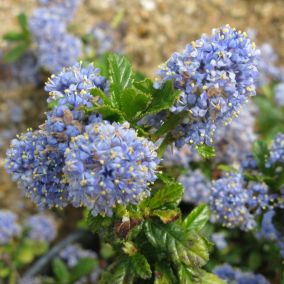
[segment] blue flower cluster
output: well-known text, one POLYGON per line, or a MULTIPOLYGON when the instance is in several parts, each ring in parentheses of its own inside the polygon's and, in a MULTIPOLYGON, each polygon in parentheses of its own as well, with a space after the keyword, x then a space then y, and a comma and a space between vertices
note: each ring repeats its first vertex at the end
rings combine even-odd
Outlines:
POLYGON ((284 134, 280 133, 278 133, 274 139, 270 151, 270 157, 268 163, 267 161, 267 166, 269 167, 277 163, 284 163, 284 134))
POLYGON ((280 232, 276 229, 273 223, 273 218, 276 214, 274 210, 273 210, 266 212, 263 216, 260 229, 256 234, 257 238, 272 241, 279 247, 281 257, 284 258, 284 239, 280 232))
POLYGON ((29 197, 40 207, 63 207, 70 203, 76 206, 85 206, 91 209, 94 215, 101 213, 111 215, 113 207, 119 204, 137 203, 141 199, 149 194, 148 185, 156 179, 156 168, 159 162, 154 144, 146 139, 138 137, 136 131, 129 128, 129 124, 120 124, 103 121, 101 116, 95 113, 89 114, 84 111, 83 107, 92 108, 95 103, 99 104, 90 93, 93 88, 100 88, 107 94, 109 84, 105 78, 99 75, 99 71, 90 65, 84 69, 79 63, 71 67, 66 68, 56 76, 52 76, 46 84, 45 90, 49 92, 48 103, 54 107, 47 114, 47 120, 36 132, 29 131, 13 140, 7 152, 6 169, 24 190, 29 197))
POLYGON ((219 232, 217 233, 213 233, 211 237, 211 238, 215 245, 218 249, 219 250, 223 250, 228 247, 228 244, 225 238, 225 234, 223 232, 219 232))
POLYGON ((231 173, 226 176, 217 180, 212 182, 211 194, 209 199, 209 203, 212 211, 212 221, 220 223, 224 226, 231 228, 240 227, 242 230, 247 231, 252 230, 256 225, 255 216, 260 214, 264 210, 272 208, 274 197, 268 194, 268 189, 265 184, 255 183, 249 183, 247 186, 241 173, 231 173))
POLYGON ((217 128, 215 134, 214 143, 216 151, 216 161, 220 163, 232 164, 233 163, 239 163, 251 152, 253 143, 256 139, 256 135, 254 131, 255 120, 252 107, 249 104, 249 106, 241 110, 237 118, 233 119, 231 123, 221 127, 217 128))
POLYGON ((188 173, 179 177, 179 182, 183 184, 185 190, 184 192, 183 201, 186 202, 194 204, 207 203, 208 203, 209 198, 210 194, 210 187, 211 187, 210 183, 199 169, 192 171, 188 171, 188 173))
POLYGON ((258 87, 262 87, 271 83, 275 81, 283 81, 284 79, 284 71, 283 67, 279 68, 276 64, 278 60, 278 56, 273 48, 269 43, 265 43, 259 47, 261 56, 260 55, 258 66, 259 74, 257 80, 257 85, 258 87))
POLYGON ((57 231, 56 225, 54 219, 50 216, 43 214, 36 214, 38 215, 33 215, 28 218, 25 223, 25 226, 28 230, 28 238, 34 241, 40 241, 49 243, 53 241, 56 237, 57 231))
POLYGON ((155 152, 156 148, 154 144, 144 138, 140 138, 134 130, 129 128, 129 123, 120 124, 105 122, 91 124, 86 126, 84 134, 78 136, 73 139, 65 153, 65 164, 64 171, 70 183, 69 189, 69 193, 74 205, 77 206, 84 205, 90 209, 95 216, 99 213, 112 214, 112 208, 119 204, 137 203, 141 199, 149 194, 148 185, 156 180, 156 168, 159 161, 155 152))
POLYGON ((255 49, 255 45, 249 39, 246 34, 227 25, 218 29, 214 29, 211 36, 204 35, 199 39, 186 46, 185 50, 181 53, 174 53, 170 59, 162 66, 158 72, 161 80, 156 83, 156 87, 160 87, 166 80, 174 80, 175 88, 181 91, 179 99, 171 109, 172 113, 178 113, 183 112, 187 113, 186 117, 173 134, 176 139, 176 146, 181 146, 188 143, 195 144, 202 144, 200 143, 212 144, 213 140, 212 137, 216 127, 227 121, 236 114, 241 105, 245 103, 248 97, 255 95, 255 81, 257 73, 256 64, 259 51, 255 49))
POLYGON ((17 216, 13 212, 6 210, 0 210, 0 245, 4 245, 8 243, 13 240, 13 238, 19 236, 22 230, 21 226, 17 223, 17 216))
POLYGON ((222 279, 227 280, 229 284, 230 283, 241 284, 269 284, 269 283, 263 276, 259 274, 255 274, 248 272, 243 272, 238 269, 235 269, 228 264, 224 264, 220 266, 219 266, 214 269, 214 273, 222 279))
POLYGON ((17 181, 20 187, 24 188, 26 195, 32 199, 39 207, 62 207, 66 205, 67 195, 67 183, 63 175, 62 170, 64 163, 64 157, 57 148, 50 146, 49 141, 48 143, 49 136, 46 132, 40 131, 29 131, 17 137, 17 139, 12 140, 11 145, 7 152, 6 167, 7 171, 11 174, 14 181, 17 181))
POLYGON ((37 46, 37 52, 39 64, 41 66, 52 72, 58 72, 64 67, 73 65, 81 55, 82 44, 80 40, 67 32, 67 23, 71 20, 80 1, 77 0, 67 1, 44 1, 40 1, 44 6, 35 10, 29 21, 29 27, 33 37, 35 39, 37 46))
MULTIPOLYGON (((282 82, 278 84, 275 87, 274 92, 274 96, 275 102, 276 102, 278 106, 284 107, 284 82, 282 82)), ((283 72, 284 74, 284 71, 283 72)))
MULTIPOLYGON (((72 245, 69 245, 62 250, 59 255, 60 258, 66 263, 69 268, 72 268, 76 266, 80 260, 85 259, 97 259, 97 256, 95 252, 85 249, 83 249, 80 245, 76 244, 72 245)), ((91 274, 81 278, 77 281, 74 283, 77 284, 98 283, 97 282, 101 272, 100 268, 96 268, 90 273, 91 274)))
POLYGON ((66 68, 56 76, 53 75, 46 84, 45 89, 49 94, 47 101, 50 104, 55 104, 54 108, 47 113, 47 120, 44 127, 48 132, 52 134, 52 139, 49 139, 49 143, 60 150, 63 154, 71 137, 75 137, 83 132, 85 124, 97 122, 101 121, 101 117, 95 114, 89 117, 84 114, 82 107, 92 107, 95 102, 95 100, 90 91, 95 88, 99 88, 106 93, 108 92, 108 84, 107 79, 99 75, 99 69, 95 69, 92 64, 82 68, 81 64, 75 64, 74 66, 66 68))
POLYGON ((200 161, 200 156, 195 149, 192 149, 189 145, 185 145, 180 148, 174 147, 176 146, 170 145, 166 150, 163 156, 162 164, 167 167, 171 167, 178 166, 188 167, 190 162, 195 161, 200 161))

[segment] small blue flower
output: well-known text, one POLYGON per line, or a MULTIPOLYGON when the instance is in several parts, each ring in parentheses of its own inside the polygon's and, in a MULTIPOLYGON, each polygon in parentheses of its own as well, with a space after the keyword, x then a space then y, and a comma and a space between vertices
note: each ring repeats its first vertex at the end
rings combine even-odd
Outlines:
POLYGON ((212 239, 212 240, 218 249, 219 250, 224 250, 228 245, 228 244, 225 238, 225 234, 222 232, 218 232, 220 233, 213 233, 211 237, 212 239))
POLYGON ((44 6, 35 10, 29 20, 29 29, 36 43, 37 47, 36 51, 39 65, 52 72, 58 72, 64 67, 74 65, 82 54, 82 44, 79 38, 73 36, 67 32, 67 24, 73 17, 79 2, 78 0, 66 1, 42 1, 44 6))
POLYGON ((155 86, 159 88, 166 80, 174 80, 175 88, 181 91, 181 95, 175 104, 171 109, 172 113, 188 112, 188 119, 179 126, 176 145, 179 147, 189 142, 195 144, 202 144, 200 143, 212 144, 212 137, 216 127, 230 119, 246 101, 248 97, 255 95, 255 81, 257 73, 256 67, 258 52, 255 47, 246 34, 236 30, 227 25, 218 29, 214 29, 211 36, 204 35, 198 40, 186 46, 184 51, 180 53, 174 53, 170 59, 161 67, 158 73, 161 79, 155 86), (198 131, 201 127, 202 131, 198 131))
POLYGON ((267 167, 269 167, 277 163, 284 163, 284 134, 280 133, 278 133, 274 139, 272 144, 270 152, 270 156, 269 160, 267 164, 267 167))
POLYGON ((214 143, 216 151, 216 156, 215 160, 219 163, 231 164, 234 163, 239 163, 251 152, 253 143, 256 139, 256 135, 254 131, 255 119, 253 114, 251 108, 245 108, 240 111, 238 116, 225 126, 221 126, 217 128, 215 134, 214 143))
POLYGON ((5 165, 8 173, 12 175, 13 180, 18 182, 19 186, 23 188, 26 194, 40 207, 64 207, 67 203, 67 183, 63 175, 62 170, 64 163, 64 155, 56 147, 52 147, 48 142, 49 138, 48 134, 43 131, 37 131, 35 132, 29 131, 12 140, 11 145, 7 152, 6 162, 5 165))
POLYGON ((179 177, 179 182, 183 184, 185 190, 184 192, 183 201, 186 202, 194 204, 207 203, 208 203, 209 198, 210 194, 210 183, 199 169, 192 171, 188 171, 188 173, 179 177))
POLYGON ((244 181, 242 176, 240 173, 236 174, 231 173, 224 177, 213 182, 209 202, 212 212, 212 221, 220 223, 224 226, 231 228, 239 227, 243 230, 247 231, 253 229, 256 225, 254 218, 250 211, 248 207, 248 202, 250 197, 248 192, 244 186, 244 181))
POLYGON ((25 226, 28 230, 28 238, 35 241, 41 241, 49 243, 52 242, 55 238, 57 233, 56 228, 55 220, 50 216, 43 214, 38 214, 30 217, 26 220, 25 225, 25 226))
POLYGON ((238 269, 235 269, 228 264, 223 264, 223 265, 216 267, 213 272, 222 279, 231 281, 227 283, 246 284, 269 284, 269 283, 263 276, 259 274, 255 274, 248 272, 243 272, 238 269))
POLYGON ((274 96, 275 102, 276 102, 278 106, 284 107, 284 83, 280 83, 276 85, 274 91, 275 95, 274 96))
POLYGON ((9 243, 14 238, 19 236, 22 230, 21 226, 17 223, 17 215, 12 212, 8 210, 0 210, 0 245, 4 245, 9 243))
POLYGON ((156 148, 153 143, 143 138, 138 137, 135 131, 129 128, 129 124, 127 123, 121 125, 116 123, 111 124, 105 121, 86 126, 85 133, 72 139, 69 147, 65 153, 66 157, 64 171, 70 183, 69 193, 72 201, 75 206, 79 206, 84 205, 92 210, 93 216, 100 213, 110 215, 112 214, 112 208, 119 204, 135 204, 144 197, 149 195, 148 185, 156 180, 156 168, 159 161, 157 158, 156 148))

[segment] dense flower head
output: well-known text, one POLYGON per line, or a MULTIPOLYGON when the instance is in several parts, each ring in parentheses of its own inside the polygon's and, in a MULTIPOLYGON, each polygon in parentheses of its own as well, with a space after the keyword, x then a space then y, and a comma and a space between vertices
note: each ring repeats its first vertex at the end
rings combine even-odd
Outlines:
POLYGON ((28 230, 28 238, 35 241, 41 241, 49 243, 53 241, 57 235, 57 231, 55 221, 52 217, 45 214, 38 214, 36 215, 30 216, 26 221, 25 226, 28 230))
POLYGON ((190 162, 200 160, 200 157, 195 149, 193 149, 188 145, 184 145, 183 147, 179 148, 176 147, 172 145, 168 147, 163 156, 162 164, 167 167, 179 166, 188 167, 190 162))
POLYGON ((156 179, 156 170, 159 160, 157 159, 156 148, 153 143, 144 138, 138 137, 135 131, 129 127, 129 123, 120 124, 104 121, 86 126, 85 133, 72 139, 69 148, 65 151, 66 161, 64 171, 70 183, 70 196, 74 205, 77 206, 84 205, 90 209, 95 216, 100 213, 110 215, 112 214, 112 208, 119 204, 134 204, 149 194, 148 184, 152 182, 156 179))
POLYGON ((271 211, 266 212, 263 216, 260 229, 256 234, 257 238, 266 240, 274 242, 277 247, 279 248, 281 257, 284 258, 284 238, 282 234, 278 231, 273 223, 273 219, 276 214, 277 213, 273 210, 269 210, 271 211))
POLYGON ((258 87, 262 87, 269 84, 274 81, 282 81, 284 78, 284 69, 277 66, 278 56, 275 51, 273 47, 268 43, 264 43, 259 47, 260 51, 260 56, 259 60, 258 65, 259 74, 257 78, 257 85, 258 87))
POLYGON ((77 244, 73 244, 75 245, 69 245, 62 250, 59 255, 61 259, 65 261, 68 267, 71 268, 77 265, 79 261, 80 260, 85 258, 92 259, 96 259, 97 257, 96 253, 93 251, 88 250, 84 249, 79 245, 77 244))
MULTIPOLYGON (((72 268, 76 266, 80 260, 85 259, 97 259, 97 254, 93 251, 82 248, 80 245, 76 244, 71 244, 66 247, 60 252, 59 257, 66 263, 69 268, 72 268)), ((95 268, 90 274, 81 278, 74 283, 76 284, 98 283, 97 282, 100 274, 100 268, 95 268)))
POLYGON ((53 39, 40 41, 38 44, 38 48, 37 52, 39 65, 43 67, 52 72, 59 72, 63 67, 70 66, 74 65, 81 56, 82 54, 82 44, 80 40, 76 37, 70 34, 66 33, 58 34, 58 38, 55 40, 53 39))
POLYGON ((8 210, 0 210, 0 245, 4 245, 8 243, 14 239, 12 238, 19 236, 21 232, 21 228, 19 224, 17 222, 17 215, 12 212, 8 210))
POLYGON ((252 150, 252 145, 256 138, 254 130, 255 119, 252 112, 250 108, 245 108, 240 111, 239 115, 228 124, 217 128, 215 134, 214 143, 216 151, 216 161, 229 164, 236 162, 240 163, 252 150))
POLYGON ((247 203, 248 208, 256 214, 260 214, 263 210, 270 209, 272 209, 273 205, 274 199, 273 195, 270 195, 268 189, 267 185, 263 183, 252 182, 248 184, 247 190, 249 197, 247 203))
POLYGON ((269 160, 267 164, 268 167, 274 164, 279 163, 284 163, 284 134, 280 133, 278 133, 274 139, 270 150, 270 156, 269 160))
POLYGON ((246 284, 269 284, 269 283, 263 276, 259 274, 255 274, 248 272, 242 272, 241 270, 233 268, 228 264, 224 264, 219 266, 218 266, 214 269, 214 273, 222 279, 229 281, 231 281, 227 283, 246 284))
POLYGON ((228 248, 228 244, 225 238, 225 234, 223 232, 219 232, 217 233, 213 233, 211 237, 213 242, 214 242, 214 243, 218 250, 222 250, 226 248, 227 246, 228 248))
MULTIPOLYGON (((167 80, 174 80, 175 88, 181 91, 181 95, 175 104, 170 110, 175 113, 187 111, 189 118, 188 127, 183 127, 185 131, 183 143, 200 143, 200 140, 195 137, 191 138, 192 135, 203 135, 211 137, 214 130, 213 124, 217 124, 229 120, 245 102, 247 98, 255 94, 255 80, 257 73, 256 64, 258 53, 255 47, 246 34, 227 25, 218 29, 214 29, 211 36, 204 35, 199 39, 187 45, 183 52, 179 53, 174 53, 170 59, 159 69, 158 74, 162 79, 155 85, 159 87, 167 80), (202 127, 207 133, 198 133, 196 128, 202 127), (189 126, 193 125, 193 130, 189 126)), ((209 143, 211 139, 203 141, 209 143)))
POLYGON ((274 92, 274 96, 275 102, 276 102, 278 106, 284 107, 284 84, 283 82, 278 84, 275 87, 274 92))
POLYGON ((89 34, 93 39, 95 46, 95 51, 97 55, 101 55, 104 53, 111 51, 115 51, 115 43, 116 45, 114 31, 112 27, 106 23, 99 23, 93 27, 89 34))
POLYGON ((95 88, 99 88, 105 92, 109 91, 108 90, 108 82, 106 78, 99 75, 100 70, 96 68, 91 64, 84 68, 81 64, 77 63, 70 67, 64 68, 59 74, 51 76, 46 84, 45 89, 49 94, 48 103, 54 102, 58 102, 58 104, 71 106, 72 108, 76 108, 80 106, 85 106, 92 107, 93 97, 90 93, 91 90, 95 88))
POLYGON ((64 156, 58 149, 49 145, 48 140, 48 135, 42 131, 29 131, 12 140, 11 145, 7 152, 6 163, 5 165, 7 170, 12 176, 13 180, 18 182, 19 186, 23 188, 28 196, 40 207, 61 207, 66 205, 67 193, 66 189, 67 185, 62 173, 62 168, 64 164, 64 156))
POLYGON ((195 204, 203 203, 207 203, 209 199, 210 193, 210 183, 199 169, 192 171, 188 171, 188 173, 179 177, 179 182, 183 184, 185 190, 184 192, 183 201, 195 204))
POLYGON ((244 230, 250 230, 254 228, 256 224, 254 217, 250 212, 247 206, 247 203, 249 199, 249 195, 247 191, 244 186, 244 181, 242 176, 239 172, 238 174, 232 173, 222 178, 217 180, 212 183, 211 195, 209 199, 209 203, 211 207, 212 213, 212 221, 220 223, 228 228, 232 228, 239 227, 244 230))
POLYGON ((79 2, 78 0, 69 0, 63 1, 60 0, 56 1, 43 1, 43 6, 35 10, 29 20, 29 28, 37 46, 36 54, 37 53, 39 65, 52 72, 58 72, 64 67, 74 65, 82 53, 82 45, 80 39, 73 36, 67 32, 67 24, 72 19, 79 2))

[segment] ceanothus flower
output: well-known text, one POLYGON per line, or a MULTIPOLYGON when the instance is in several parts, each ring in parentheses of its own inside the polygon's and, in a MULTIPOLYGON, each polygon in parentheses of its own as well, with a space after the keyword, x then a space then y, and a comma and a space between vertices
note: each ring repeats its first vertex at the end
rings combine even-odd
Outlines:
POLYGON ((233 268, 231 265, 227 264, 222 264, 224 265, 217 266, 213 271, 216 275, 220 277, 220 278, 228 281, 228 283, 243 284, 269 284, 269 282, 260 274, 255 274, 248 272, 242 272, 241 270, 233 268))
POLYGON ((284 70, 276 65, 278 60, 278 56, 275 51, 273 47, 268 43, 264 43, 259 47, 260 51, 260 55, 259 59, 258 66, 259 73, 257 79, 257 85, 258 87, 262 87, 269 84, 274 81, 282 81, 284 78, 284 70))
POLYGON ((156 168, 159 162, 157 157, 156 148, 153 143, 144 138, 138 137, 136 131, 130 128, 128 123, 121 124, 104 122, 87 125, 84 134, 72 138, 69 148, 64 152, 66 157, 64 171, 70 184, 69 192, 72 203, 76 206, 84 205, 90 209, 95 216, 100 213, 110 215, 112 214, 112 208, 119 204, 136 204, 144 197, 149 195, 148 185, 156 180, 156 168))
POLYGON ((39 65, 43 67, 52 72, 58 72, 64 67, 71 66, 75 64, 82 54, 82 44, 79 38, 67 33, 61 33, 56 39, 44 40, 38 42, 38 47, 37 52, 39 65))
POLYGON ((160 87, 166 80, 174 80, 174 84, 176 89, 181 91, 181 95, 175 104, 170 110, 174 113, 187 113, 187 116, 175 134, 176 143, 179 147, 186 143, 199 144, 203 143, 212 144, 212 136, 216 127, 230 119, 246 101, 249 97, 255 95, 255 80, 257 73, 256 67, 258 52, 255 47, 246 34, 227 25, 218 29, 214 29, 211 36, 204 35, 199 39, 186 46, 183 52, 179 53, 174 53, 170 59, 162 66, 158 72, 161 80, 156 83, 156 87, 160 87))
MULTIPOLYGON (((66 263, 69 268, 73 268, 74 267, 78 264, 80 260, 85 259, 92 259, 96 260, 97 258, 97 254, 93 251, 85 249, 83 249, 80 245, 76 244, 71 244, 66 247, 60 252, 59 257, 66 263)), ((77 281, 74 283, 77 284, 98 283, 97 282, 101 271, 99 267, 96 267, 90 274, 81 278, 77 281)))
POLYGON ((251 108, 245 108, 240 111, 239 115, 228 124, 221 126, 217 128, 215 134, 214 143, 216 151, 216 158, 217 162, 222 163, 231 164, 235 162, 239 163, 251 152, 253 143, 255 141, 256 137, 254 130, 255 119, 252 112, 251 108))
POLYGON ((219 232, 217 233, 213 233, 211 237, 213 242, 214 242, 215 246, 219 249, 217 250, 224 250, 228 245, 228 244, 225 238, 225 234, 223 232, 219 232))
POLYGON ((55 1, 43 4, 46 5, 35 10, 29 20, 29 28, 37 46, 36 54, 37 53, 39 65, 52 72, 58 72, 64 67, 75 64, 82 53, 82 44, 80 39, 73 36, 67 32, 67 24, 72 18, 79 1, 75 0, 70 1, 55 1))
POLYGON ((200 156, 195 149, 193 149, 188 145, 184 145, 184 146, 180 148, 174 147, 176 146, 170 145, 166 150, 163 156, 162 163, 164 166, 169 167, 179 166, 188 167, 190 162, 194 161, 198 161, 200 160, 200 156))
POLYGON ((243 176, 239 173, 232 173, 220 179, 213 181, 211 190, 211 194, 209 198, 209 202, 212 212, 212 221, 220 223, 224 226, 231 228, 239 227, 243 230, 247 231, 253 229, 256 225, 254 218, 249 209, 247 205, 250 197, 248 191, 245 189, 244 184, 243 176))
POLYGON ((8 173, 12 174, 12 179, 18 183, 24 190, 27 196, 31 198, 39 207, 62 207, 66 205, 67 201, 67 187, 68 185, 63 175, 62 170, 64 163, 64 155, 56 147, 52 147, 48 142, 49 138, 48 134, 43 131, 29 131, 12 140, 10 147, 7 151, 6 161, 5 165, 8 173))
POLYGON ((276 85, 274 91, 274 97, 275 101, 279 106, 284 107, 284 83, 280 83, 276 85))
POLYGON ((284 163, 284 134, 280 133, 278 133, 274 139, 270 150, 270 157, 268 162, 267 163, 267 167, 269 167, 277 163, 284 163))
POLYGON ((276 214, 274 210, 270 210, 264 214, 262 220, 260 230, 256 233, 256 237, 260 239, 268 240, 269 241, 273 241, 278 248, 279 248, 281 257, 284 258, 284 238, 282 234, 277 230, 273 223, 273 219, 276 214))
POLYGON ((18 237, 22 231, 21 227, 17 222, 17 218, 16 214, 8 210, 0 210, 0 245, 4 245, 8 243, 14 239, 12 238, 18 237))
POLYGON ((45 90, 49 92, 48 104, 56 104, 51 111, 47 112, 47 119, 43 128, 52 135, 49 139, 49 143, 55 147, 59 147, 60 151, 64 152, 71 137, 74 137, 83 133, 85 124, 87 124, 100 122, 102 119, 100 115, 96 115, 95 113, 88 117, 81 108, 86 107, 91 108, 96 101, 90 92, 95 88, 99 88, 107 93, 108 83, 105 77, 99 75, 99 69, 95 69, 93 65, 91 64, 86 67, 82 67, 80 63, 65 69, 57 75, 53 75, 46 84, 45 90))
POLYGON ((28 234, 27 237, 32 240, 37 241, 41 241, 49 243, 53 241, 57 235, 57 231, 55 221, 52 217, 44 214, 39 214, 31 216, 26 220, 25 225, 25 226, 28 230, 28 234))
POLYGON ((77 244, 73 244, 75 245, 69 245, 62 250, 59 255, 60 258, 65 261, 68 267, 71 268, 75 267, 81 259, 87 258, 90 259, 97 259, 97 254, 93 251, 88 250, 84 249, 79 245, 77 244))
POLYGON ((93 88, 99 88, 103 91, 107 93, 109 84, 106 78, 99 75, 100 70, 96 68, 91 64, 84 68, 81 64, 77 63, 70 67, 65 68, 57 75, 52 75, 48 80, 46 84, 45 89, 49 94, 48 103, 56 102, 61 105, 67 105, 73 108, 77 108, 80 106, 84 106, 91 107, 94 99, 90 92, 93 88))
POLYGON ((183 184, 185 190, 184 192, 183 201, 186 202, 196 204, 204 203, 208 203, 209 198, 210 194, 210 183, 199 169, 197 169, 193 171, 188 171, 187 174, 183 175, 178 178, 179 182, 183 184))

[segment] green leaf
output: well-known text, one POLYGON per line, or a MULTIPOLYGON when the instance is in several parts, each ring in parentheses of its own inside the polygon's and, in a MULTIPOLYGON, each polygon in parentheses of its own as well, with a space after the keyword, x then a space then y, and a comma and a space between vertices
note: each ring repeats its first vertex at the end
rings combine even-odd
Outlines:
POLYGON ((18 22, 21 28, 24 33, 29 33, 28 27, 28 23, 27 16, 23 13, 22 13, 17 16, 18 22))
POLYGON ((25 39, 25 35, 23 33, 15 32, 9 32, 5 34, 4 33, 3 39, 9 41, 21 41, 25 39))
POLYGON ((162 263, 157 263, 155 266, 155 277, 154 284, 168 284, 177 283, 177 282, 176 278, 172 269, 167 262, 160 262, 162 263))
POLYGON ((98 261, 95 259, 87 258, 86 258, 79 260, 79 261, 74 268, 73 267, 70 273, 71 273, 71 283, 73 283, 81 278, 81 277, 86 276, 92 272, 98 265, 98 261))
POLYGON ((111 84, 110 86, 111 96, 112 106, 120 108, 121 106, 121 96, 123 92, 126 88, 130 88, 132 87, 133 79, 133 74, 132 70, 131 65, 127 59, 123 56, 115 55, 116 54, 112 54, 108 56, 109 66, 109 79, 111 84))
POLYGON ((201 283, 204 284, 213 284, 211 283, 218 284, 226 284, 227 282, 221 279, 217 276, 211 273, 205 272, 207 271, 202 271, 201 276, 201 283))
POLYGON ((199 145, 196 147, 198 152, 203 158, 208 159, 212 158, 216 156, 215 148, 207 145, 201 144, 203 145, 199 145))
POLYGON ((130 258, 130 264, 135 275, 138 276, 143 279, 147 279, 150 278, 152 273, 151 270, 150 266, 146 258, 142 254, 138 253, 135 254, 135 255, 130 258))
POLYGON ((139 90, 144 93, 149 94, 151 94, 152 98, 152 101, 147 110, 145 114, 153 114, 159 112, 163 110, 168 109, 172 106, 178 97, 180 93, 180 92, 174 89, 174 86, 172 81, 166 81, 163 86, 159 89, 155 89, 153 86, 153 82, 149 79, 146 79, 140 82, 134 82, 134 86, 139 90))
POLYGON ((109 74, 108 70, 109 64, 109 59, 110 53, 104 53, 104 54, 98 57, 94 62, 94 66, 100 69, 100 75, 105 76, 103 77, 109 78, 109 74))
POLYGON ((98 106, 93 108, 92 111, 93 111, 102 115, 103 117, 103 119, 113 122, 115 122, 113 121, 119 122, 123 121, 123 116, 121 112, 119 110, 108 105, 101 105, 103 106, 98 106))
POLYGON ((256 161, 259 168, 263 170, 266 170, 266 166, 265 166, 267 158, 269 157, 269 150, 267 144, 263 141, 256 141, 253 145, 253 155, 256 161))
POLYGON ((135 118, 138 115, 145 111, 146 108, 150 102, 151 98, 150 95, 139 93, 134 89, 128 89, 130 88, 123 90, 121 97, 121 110, 125 115, 126 120, 131 120, 135 118))
POLYGON ((167 209, 161 210, 163 209, 157 209, 152 212, 151 215, 159 217, 162 222, 166 224, 170 223, 178 219, 180 215, 180 211, 177 209, 167 209))
POLYGON ((90 212, 88 216, 87 223, 89 230, 91 230, 93 232, 98 232, 100 229, 108 227, 112 224, 112 218, 111 218, 107 216, 98 215, 94 217, 90 212))
POLYGON ((117 262, 111 265, 103 272, 101 277, 99 281, 99 284, 132 284, 133 282, 133 277, 129 272, 129 263, 128 258, 124 257, 119 257, 121 258, 118 258, 117 262))
POLYGON ((53 272, 56 278, 60 284, 68 284, 70 280, 70 275, 66 266, 63 261, 58 258, 55 258, 52 263, 52 266, 53 272))
MULTIPOLYGON (((179 282, 185 284, 192 284, 197 283, 199 282, 195 281, 196 279, 194 271, 189 267, 186 266, 182 264, 178 266, 178 274, 179 282)), ((212 284, 214 283, 215 284, 213 281, 212 284)), ((203 282, 201 283, 203 284, 203 282)))
POLYGON ((166 182, 165 186, 163 186, 157 190, 151 198, 145 201, 148 207, 149 205, 150 209, 157 209, 165 205, 169 204, 173 204, 178 205, 180 202, 182 198, 183 194, 183 187, 181 184, 169 179, 166 182))
POLYGON ((155 222, 147 221, 144 225, 145 233, 149 241, 153 246, 161 251, 166 253, 172 260, 178 264, 183 263, 187 265, 197 267, 203 265, 207 262, 209 257, 207 245, 205 241, 197 235, 189 235, 182 227, 177 224, 173 223, 167 225, 155 222))
POLYGON ((198 232, 199 231, 205 226, 209 219, 210 215, 209 209, 207 205, 205 204, 201 204, 192 211, 183 221, 183 226, 188 230, 193 230, 198 232))
POLYGON ((18 45, 7 52, 4 56, 4 58, 3 58, 5 63, 11 63, 16 61, 17 60, 25 53, 29 46, 28 44, 24 42, 18 45))
POLYGON ((111 103, 110 99, 101 89, 97 88, 95 88, 91 90, 91 94, 95 97, 97 97, 101 98, 103 102, 105 105, 109 105, 110 107, 111 103))

